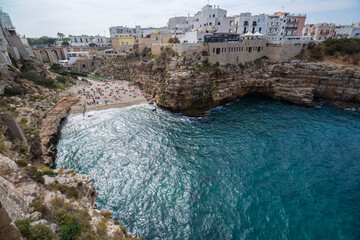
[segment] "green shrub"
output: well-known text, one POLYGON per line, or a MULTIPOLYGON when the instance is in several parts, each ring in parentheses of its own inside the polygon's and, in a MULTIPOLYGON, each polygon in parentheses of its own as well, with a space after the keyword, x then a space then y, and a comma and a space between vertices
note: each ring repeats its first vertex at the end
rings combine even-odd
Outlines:
POLYGON ((46 226, 42 224, 39 224, 34 226, 30 226, 30 222, 28 218, 23 220, 18 220, 14 222, 16 226, 19 230, 22 236, 23 237, 29 240, 47 240, 56 239, 56 238, 55 234, 53 234, 49 227, 46 226))
POLYGON ((5 100, 0 100, 0 107, 6 107, 7 103, 5 100))
POLYGON ((36 168, 37 167, 31 166, 26 169, 26 174, 35 181, 43 184, 44 182, 43 173, 36 168))
POLYGON ((51 67, 51 69, 56 70, 60 70, 61 69, 61 65, 58 63, 54 63, 51 67))
POLYGON ((67 81, 66 77, 62 76, 57 76, 56 79, 58 82, 65 84, 67 81))
POLYGON ((28 120, 26 118, 22 118, 20 122, 20 123, 24 125, 28 123, 28 120))
POLYGON ((61 225, 65 225, 69 220, 70 219, 69 215, 65 210, 61 209, 62 210, 57 211, 55 215, 55 218, 57 222, 61 225))
POLYGON ((66 185, 60 184, 59 183, 56 187, 57 190, 64 194, 67 190, 68 188, 68 186, 66 185))
POLYGON ((15 221, 15 224, 16 226, 19 230, 22 236, 28 239, 30 239, 31 235, 30 226, 30 221, 29 219, 25 219, 23 220, 19 220, 15 221))
POLYGON ((45 175, 51 176, 55 176, 58 174, 52 170, 54 169, 48 168, 44 168, 42 172, 44 176, 45 175))
POLYGON ((98 235, 104 238, 107 236, 107 232, 106 230, 107 228, 106 221, 104 218, 103 220, 99 222, 99 223, 96 227, 97 233, 98 235))
POLYGON ((46 217, 50 215, 50 211, 47 207, 42 201, 39 200, 35 202, 32 205, 33 208, 34 206, 34 211, 37 211, 42 213, 43 217, 46 217))
POLYGON ((79 195, 79 191, 74 187, 68 187, 66 191, 66 196, 69 198, 73 198, 78 199, 79 195))
POLYGON ((20 159, 22 160, 17 160, 16 163, 19 167, 26 167, 28 164, 26 160, 27 159, 20 159))
POLYGON ((19 151, 21 154, 25 154, 27 151, 28 150, 26 146, 20 146, 19 149, 19 151))
POLYGON ((60 238, 62 240, 73 240, 77 239, 80 234, 81 230, 81 228, 76 218, 75 217, 71 217, 68 221, 67 224, 61 227, 58 232, 59 232, 60 238))
POLYGON ((56 237, 54 233, 50 230, 50 228, 42 224, 38 224, 30 228, 32 237, 28 239, 37 240, 49 240, 56 239, 56 237))
POLYGON ((4 95, 9 96, 14 96, 23 94, 25 92, 21 89, 16 87, 5 87, 4 91, 4 95))
POLYGON ((48 88, 52 88, 53 89, 59 88, 59 86, 53 79, 49 78, 46 77, 33 72, 23 72, 22 75, 22 77, 28 80, 33 82, 38 85, 48 88))

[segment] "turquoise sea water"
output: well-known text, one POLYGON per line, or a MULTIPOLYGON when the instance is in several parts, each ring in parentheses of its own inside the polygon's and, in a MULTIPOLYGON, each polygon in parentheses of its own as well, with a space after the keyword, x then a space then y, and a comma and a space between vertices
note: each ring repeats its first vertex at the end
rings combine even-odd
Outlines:
POLYGON ((81 115, 71 115, 63 125, 56 163, 56 167, 72 168, 81 173, 91 175, 99 194, 96 204, 100 208, 105 208, 135 235, 149 239, 360 239, 360 112, 339 110, 325 105, 309 108, 282 103, 259 97, 247 97, 234 104, 214 109, 204 118, 189 118, 162 110, 152 111, 153 106, 144 105, 127 108, 92 112, 85 118, 81 115))

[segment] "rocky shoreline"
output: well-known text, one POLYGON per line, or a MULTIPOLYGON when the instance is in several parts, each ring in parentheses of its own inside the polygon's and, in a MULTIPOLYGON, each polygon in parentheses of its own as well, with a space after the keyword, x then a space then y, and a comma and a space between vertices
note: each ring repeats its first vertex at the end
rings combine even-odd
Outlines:
POLYGON ((200 115, 210 108, 234 101, 248 94, 261 94, 277 100, 282 100, 296 104, 311 107, 321 100, 342 108, 360 108, 360 67, 355 65, 343 65, 327 62, 312 62, 304 60, 292 60, 282 63, 273 63, 266 59, 259 59, 251 63, 234 65, 218 66, 209 64, 204 57, 198 56, 191 57, 185 56, 177 56, 170 58, 166 57, 171 54, 163 51, 162 56, 149 62, 112 63, 101 67, 103 77, 113 76, 120 79, 129 79, 135 83, 141 85, 145 92, 157 101, 158 105, 170 110, 193 116, 200 115))

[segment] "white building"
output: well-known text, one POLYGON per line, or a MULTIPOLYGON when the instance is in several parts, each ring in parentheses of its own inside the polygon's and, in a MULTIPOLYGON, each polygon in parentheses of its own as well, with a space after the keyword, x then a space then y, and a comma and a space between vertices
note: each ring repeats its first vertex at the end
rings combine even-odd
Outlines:
POLYGON ((70 34, 70 46, 75 47, 88 47, 90 42, 90 37, 87 35, 75 36, 71 36, 70 34))
POLYGON ((193 23, 190 24, 193 30, 194 29, 211 30, 215 30, 218 32, 223 32, 227 33, 232 32, 235 30, 235 17, 227 17, 227 11, 223 9, 220 9, 219 6, 213 6, 208 4, 202 8, 202 10, 195 14, 193 23))
POLYGON ((266 15, 266 20, 267 28, 265 33, 265 37, 271 41, 280 41, 284 39, 285 33, 286 20, 284 17, 277 15, 266 15))
MULTIPOLYGON (((78 59, 90 59, 90 57, 89 52, 68 52, 66 55, 67 59, 65 60, 67 60, 66 64, 69 66, 70 66, 75 63, 78 59)), ((61 64, 63 64, 66 62, 62 61, 61 64)))
POLYGON ((189 17, 182 16, 180 17, 173 17, 169 19, 167 26, 173 36, 182 35, 194 27, 194 19, 196 18, 192 17, 188 16, 189 17))
POLYGON ((345 25, 337 27, 336 32, 336 36, 339 38, 360 38, 360 22, 356 23, 351 24, 353 25, 345 25))
POLYGON ((168 29, 172 30, 176 28, 178 24, 188 24, 187 19, 187 17, 183 16, 179 16, 181 17, 175 17, 169 18, 168 23, 167 25, 168 29))
POLYGON ((156 28, 143 28, 142 27, 141 32, 142 37, 147 37, 149 35, 156 33, 158 29, 156 28))
POLYGON ((80 36, 70 36, 70 46, 75 47, 89 47, 91 43, 96 44, 96 46, 107 46, 111 45, 107 42, 107 38, 104 36, 97 35, 95 36, 82 35, 80 36))
POLYGON ((141 26, 135 26, 135 28, 131 28, 126 26, 114 26, 109 28, 111 38, 115 37, 128 36, 133 36, 136 38, 140 38, 142 37, 142 33, 141 26))
POLYGON ((236 33, 243 35, 249 32, 253 34, 257 32, 264 35, 264 37, 270 40, 275 41, 279 41, 283 39, 285 28, 286 21, 283 17, 276 15, 265 15, 267 14, 253 15, 248 12, 239 14, 235 19, 236 33))
POLYGON ((97 36, 90 37, 90 39, 91 43, 95 43, 98 46, 109 46, 109 43, 107 43, 107 39, 106 36, 105 36, 95 35, 97 36))
POLYGON ((201 30, 191 30, 182 35, 177 36, 181 44, 182 43, 197 43, 204 40, 204 36, 206 35, 210 35, 209 31, 201 30))

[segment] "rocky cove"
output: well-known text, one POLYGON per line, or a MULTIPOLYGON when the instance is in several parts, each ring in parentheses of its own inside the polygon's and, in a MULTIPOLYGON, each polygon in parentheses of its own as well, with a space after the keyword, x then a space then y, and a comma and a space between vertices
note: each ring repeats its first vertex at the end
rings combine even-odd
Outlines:
MULTIPOLYGON (((146 62, 99 62, 96 71, 101 72, 101 76, 130 80, 133 84, 141 86, 147 94, 149 100, 154 99, 158 106, 187 115, 195 116, 203 114, 205 110, 230 102, 249 94, 261 94, 272 98, 310 107, 314 106, 317 101, 325 101, 341 108, 358 108, 360 104, 360 72, 358 66, 342 65, 329 62, 312 62, 294 59, 283 63, 273 63, 266 59, 259 59, 253 62, 244 64, 219 66, 210 63, 200 56, 171 56, 172 52, 165 50, 159 58, 146 62)), ((26 165, 18 166, 10 159, 1 154, 1 202, 3 207, 12 221, 28 218, 33 226, 39 223, 50 227, 54 233, 59 229, 57 220, 47 215, 50 211, 54 214, 58 211, 57 204, 64 206, 72 202, 73 206, 67 205, 69 209, 85 209, 88 213, 80 213, 87 218, 91 217, 89 223, 96 230, 105 236, 112 235, 120 238, 134 239, 135 237, 112 220, 110 213, 105 210, 97 210, 94 204, 97 194, 96 190, 89 176, 82 175, 70 170, 44 170, 52 173, 45 175, 43 182, 38 182, 24 174, 26 165), (76 188, 79 192, 75 202, 65 196, 69 188, 76 188), (34 207, 34 203, 40 199, 48 211, 40 212, 44 208, 34 207)), ((39 126, 39 136, 36 141, 30 143, 30 148, 35 162, 51 166, 56 156, 56 145, 59 138, 59 130, 61 122, 67 115, 72 105, 78 101, 73 96, 67 95, 53 100, 58 102, 51 108, 45 110, 46 115, 39 126)), ((19 234, 15 228, 14 239, 19 239, 19 234)))

